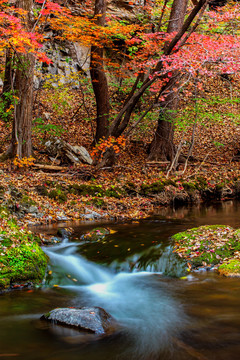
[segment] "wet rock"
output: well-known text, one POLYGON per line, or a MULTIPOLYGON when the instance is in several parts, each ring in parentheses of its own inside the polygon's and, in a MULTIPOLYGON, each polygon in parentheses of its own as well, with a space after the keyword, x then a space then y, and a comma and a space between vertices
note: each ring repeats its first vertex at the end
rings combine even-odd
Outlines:
POLYGON ((96 228, 85 234, 81 236, 81 239, 87 242, 91 242, 91 243, 95 241, 103 240, 106 236, 110 234, 110 230, 106 228, 96 228))
POLYGON ((57 236, 61 237, 63 239, 68 239, 70 236, 72 232, 70 229, 63 228, 59 228, 61 229, 58 229, 57 234, 57 236))
POLYGON ((87 213, 81 215, 81 217, 87 220, 98 219, 106 216, 106 214, 102 214, 102 215, 94 211, 89 209, 85 209, 85 210, 87 213))
POLYGON ((40 320, 45 320, 62 325, 66 325, 71 327, 76 328, 100 335, 112 334, 116 328, 116 322, 114 318, 103 309, 99 307, 84 307, 80 308, 57 308, 42 316, 40 320))

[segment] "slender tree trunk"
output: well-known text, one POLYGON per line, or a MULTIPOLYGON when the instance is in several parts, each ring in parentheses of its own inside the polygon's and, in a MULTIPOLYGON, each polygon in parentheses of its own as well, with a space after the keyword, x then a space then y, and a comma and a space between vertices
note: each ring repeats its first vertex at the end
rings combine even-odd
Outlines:
POLYGON ((17 63, 17 68, 15 76, 15 81, 14 88, 16 95, 18 98, 18 102, 16 106, 15 111, 12 133, 12 146, 14 155, 18 155, 20 159, 24 157, 30 157, 32 154, 32 117, 33 95, 33 84, 34 66, 35 60, 33 54, 24 54, 17 63))
MULTIPOLYGON (((173 140, 174 136, 174 119, 176 110, 178 106, 178 102, 179 98, 177 93, 172 89, 176 87, 176 83, 179 79, 178 73, 177 75, 176 72, 169 82, 168 91, 168 95, 163 103, 159 114, 158 125, 151 144, 150 145, 150 153, 148 159, 151 161, 161 160, 163 161, 167 160, 172 161, 174 157, 175 149, 173 140)), ((179 31, 183 25, 187 7, 188 0, 175 0, 172 7, 168 29, 168 33, 171 33, 175 31, 179 31)), ((169 45, 165 44, 165 48, 169 45)))
MULTIPOLYGON (((96 100, 97 109, 96 128, 95 142, 97 143, 100 139, 109 135, 109 112, 110 108, 109 101, 108 84, 107 79, 105 73, 103 60, 104 52, 103 48, 96 46, 92 46, 91 48, 90 71, 92 84, 96 100)), ((98 25, 104 26, 105 22, 106 8, 106 0, 96 0, 95 5, 95 16, 97 16, 96 21, 98 25)))

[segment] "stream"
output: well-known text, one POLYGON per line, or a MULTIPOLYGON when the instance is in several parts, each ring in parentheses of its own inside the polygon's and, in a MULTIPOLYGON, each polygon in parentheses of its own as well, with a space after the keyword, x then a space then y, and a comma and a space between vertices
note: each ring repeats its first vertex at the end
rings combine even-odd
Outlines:
POLYGON ((197 272, 186 275, 184 263, 172 251, 170 236, 180 231, 206 224, 225 224, 240 228, 240 202, 228 201, 207 206, 185 207, 177 209, 164 208, 151 218, 129 223, 100 222, 96 223, 62 224, 47 226, 39 226, 34 230, 56 235, 57 229, 70 226, 75 230, 70 238, 65 238, 58 244, 43 248, 50 258, 49 273, 43 287, 35 290, 13 291, 0 296, 0 358, 62 360, 191 360, 217 360, 239 359, 240 349, 240 280, 236 278, 223 278, 212 272, 197 272), (39 320, 41 315, 57 307, 80 307, 83 306, 101 306, 117 320, 120 330, 114 335, 97 340, 85 338, 76 330, 58 326, 50 326, 39 320), (97 227, 107 227, 111 229, 111 234, 101 241, 86 241, 83 235, 97 227))

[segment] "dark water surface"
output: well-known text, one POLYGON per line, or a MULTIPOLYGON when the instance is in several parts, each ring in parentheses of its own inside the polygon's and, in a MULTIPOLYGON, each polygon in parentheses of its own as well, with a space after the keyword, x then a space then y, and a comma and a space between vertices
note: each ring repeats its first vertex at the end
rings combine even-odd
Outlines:
MULTIPOLYGON (((134 223, 124 224, 97 224, 99 226, 107 226, 114 231, 101 242, 88 242, 80 236, 97 226, 96 224, 85 224, 74 226, 74 233, 71 239, 65 239, 61 244, 45 249, 51 260, 51 274, 47 277, 45 287, 34 291, 14 291, 0 296, 0 358, 63 360, 128 360, 132 359, 155 360, 182 360, 186 359, 215 360, 240 359, 240 280, 222 278, 211 272, 197 273, 185 276, 185 267, 181 261, 172 254, 170 236, 185 229, 206 224, 226 224, 240 228, 240 203, 229 202, 203 207, 184 208, 175 210, 169 208, 161 210, 157 216, 134 223), (49 326, 39 321, 41 315, 56 307, 69 306, 85 306, 87 305, 100 306, 113 315, 120 324, 121 332, 115 336, 99 340, 89 339, 86 343, 79 332, 56 326, 49 326)), ((56 232, 56 227, 52 227, 39 229, 52 233, 56 232)))

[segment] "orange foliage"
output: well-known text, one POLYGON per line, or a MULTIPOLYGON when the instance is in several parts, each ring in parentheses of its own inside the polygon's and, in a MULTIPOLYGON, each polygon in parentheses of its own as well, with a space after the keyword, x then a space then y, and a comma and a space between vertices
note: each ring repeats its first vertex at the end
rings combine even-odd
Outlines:
POLYGON ((96 145, 91 154, 92 157, 94 158, 98 158, 103 156, 104 152, 111 149, 117 154, 119 153, 121 149, 125 148, 126 144, 126 139, 124 136, 120 136, 117 138, 111 136, 106 139, 105 138, 101 139, 99 143, 96 145))

